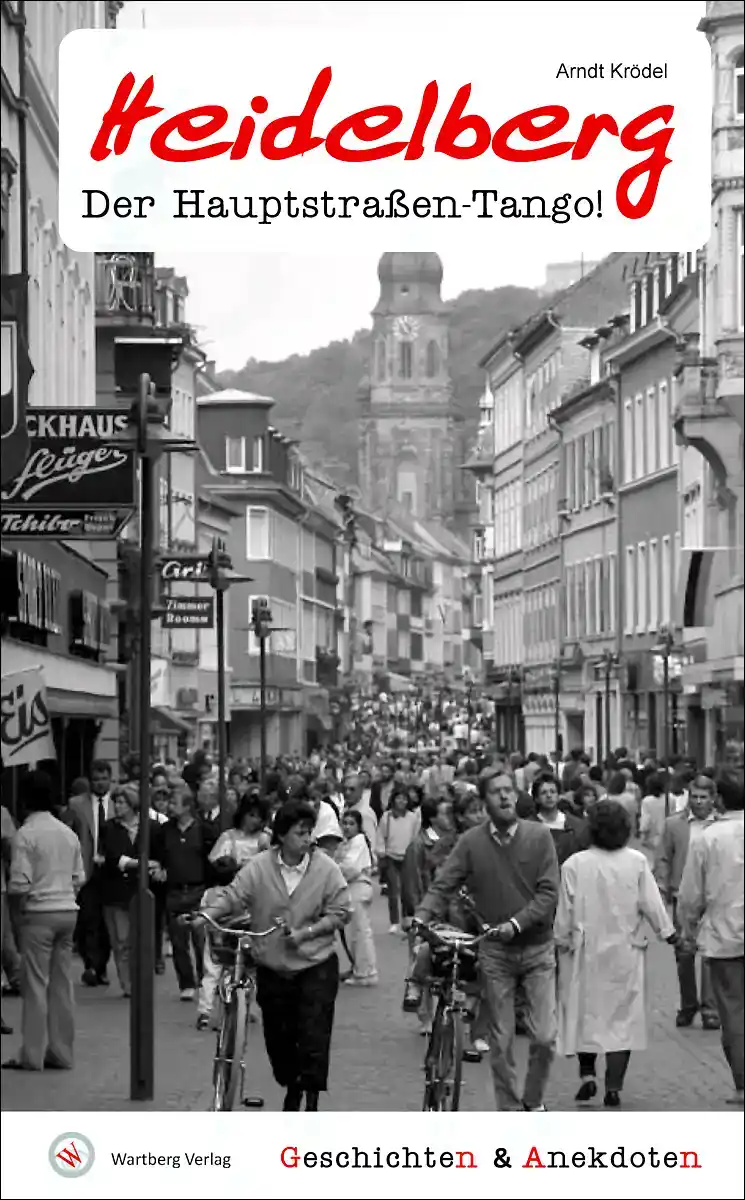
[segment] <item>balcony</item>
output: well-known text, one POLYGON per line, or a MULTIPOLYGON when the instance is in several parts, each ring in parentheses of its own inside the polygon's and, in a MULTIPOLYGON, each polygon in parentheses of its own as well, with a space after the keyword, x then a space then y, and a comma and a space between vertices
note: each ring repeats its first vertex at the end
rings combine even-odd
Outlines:
POLYGON ((154 255, 149 253, 124 253, 106 254, 95 254, 95 313, 97 323, 120 329, 154 325, 156 316, 154 255))
POLYGON ((722 499, 726 501, 728 496, 737 491, 742 469, 740 455, 741 428, 737 421, 730 404, 720 395, 720 374, 716 359, 700 357, 697 346, 698 335, 693 335, 690 341, 681 348, 676 366, 676 386, 677 402, 673 417, 674 426, 679 440, 699 451, 711 467, 722 499))

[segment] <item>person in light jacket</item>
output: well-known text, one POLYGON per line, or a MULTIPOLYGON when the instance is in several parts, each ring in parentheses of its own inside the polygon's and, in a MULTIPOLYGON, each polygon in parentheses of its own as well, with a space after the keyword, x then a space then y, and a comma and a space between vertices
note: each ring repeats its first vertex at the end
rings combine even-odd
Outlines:
POLYGON ((210 899, 204 910, 215 921, 250 912, 252 929, 261 933, 283 920, 285 928, 254 944, 253 954, 257 964, 257 999, 262 1012, 265 1044, 276 1082, 286 1089, 283 1111, 298 1111, 305 1097, 305 1111, 317 1111, 320 1092, 327 1090, 330 1050, 339 973, 335 934, 352 919, 353 906, 347 882, 334 860, 311 844, 316 815, 313 808, 304 801, 290 801, 276 812, 270 849, 253 858, 237 875, 231 885, 210 899))
POLYGON ((377 960, 369 912, 373 896, 372 876, 373 872, 373 862, 372 853, 363 830, 361 814, 353 808, 343 815, 341 825, 345 839, 336 852, 336 861, 348 884, 353 905, 352 919, 349 928, 349 953, 353 966, 353 974, 344 981, 348 986, 375 986, 378 981, 377 960))
POLYGON ((402 880, 406 851, 422 826, 419 810, 410 810, 406 786, 395 783, 389 806, 381 818, 378 826, 376 848, 381 877, 386 882, 390 926, 389 933, 400 933, 402 913, 401 908, 402 880))
POLYGON ((645 954, 648 942, 642 928, 645 920, 659 937, 674 945, 676 934, 644 853, 627 846, 632 832, 632 819, 627 809, 616 801, 599 801, 587 815, 592 846, 571 856, 563 865, 554 934, 559 954, 559 1054, 578 1057, 581 1081, 575 1100, 586 1104, 598 1093, 595 1075, 598 1052, 606 1055, 604 1106, 618 1107, 632 1051, 645 1050, 648 1044, 645 1000, 645 954))

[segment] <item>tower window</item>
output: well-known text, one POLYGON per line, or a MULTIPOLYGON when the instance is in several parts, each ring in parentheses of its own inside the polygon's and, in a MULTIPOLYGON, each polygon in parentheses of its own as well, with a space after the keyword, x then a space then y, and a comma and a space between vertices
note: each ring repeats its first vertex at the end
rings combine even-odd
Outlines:
POLYGON ((411 379, 413 371, 413 349, 412 342, 400 342, 399 353, 399 374, 402 379, 411 379))
POLYGON ((736 56, 734 64, 734 87, 735 115, 742 118, 745 114, 745 54, 741 49, 736 56))
POLYGON ((433 378, 439 373, 440 365, 440 359, 439 348, 436 342, 433 340, 428 343, 426 353, 426 373, 428 378, 433 378))

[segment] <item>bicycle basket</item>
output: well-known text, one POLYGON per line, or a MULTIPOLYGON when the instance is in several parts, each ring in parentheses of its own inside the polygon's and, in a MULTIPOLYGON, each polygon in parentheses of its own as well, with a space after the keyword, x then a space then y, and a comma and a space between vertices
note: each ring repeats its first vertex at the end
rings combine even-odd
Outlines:
POLYGON ((441 942, 431 947, 432 972, 435 977, 444 977, 450 975, 454 953, 458 955, 458 971, 461 982, 465 984, 476 982, 478 975, 478 963, 476 949, 469 945, 470 938, 459 930, 444 928, 437 931, 446 944, 441 942))

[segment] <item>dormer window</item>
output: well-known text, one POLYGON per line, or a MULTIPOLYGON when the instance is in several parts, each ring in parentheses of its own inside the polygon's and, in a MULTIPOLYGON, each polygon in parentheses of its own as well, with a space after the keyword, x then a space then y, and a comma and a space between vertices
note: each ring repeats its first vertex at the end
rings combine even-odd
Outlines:
POLYGON ((246 439, 243 437, 226 437, 225 442, 225 471, 228 473, 245 473, 246 469, 246 439))

